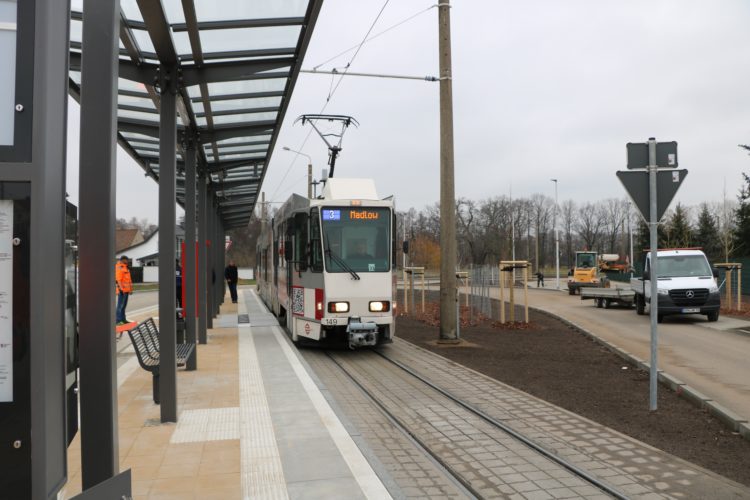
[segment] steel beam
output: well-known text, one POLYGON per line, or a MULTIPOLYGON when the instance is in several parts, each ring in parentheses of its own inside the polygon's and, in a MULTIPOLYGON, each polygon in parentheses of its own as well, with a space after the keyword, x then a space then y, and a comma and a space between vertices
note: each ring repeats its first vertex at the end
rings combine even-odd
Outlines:
POLYGON ((200 135, 200 143, 203 144, 239 137, 245 137, 261 135, 272 135, 277 122, 274 120, 256 121, 252 125, 248 124, 221 126, 216 126, 212 129, 204 128, 199 128, 198 131, 200 135))
POLYGON ((209 173, 216 173, 221 171, 244 167, 251 167, 260 164, 266 164, 266 158, 256 158, 258 159, 244 160, 236 160, 220 162, 213 162, 208 165, 209 173))
POLYGON ((290 74, 284 71, 276 72, 270 71, 286 67, 291 67, 295 62, 294 58, 287 57, 283 58, 235 62, 221 62, 205 64, 198 66, 185 66, 181 69, 186 87, 203 83, 224 82, 242 80, 254 80, 280 78, 287 78, 290 74))
MULTIPOLYGON (((183 308, 186 330, 186 342, 195 344, 197 336, 196 331, 196 269, 196 152, 194 139, 189 137, 189 141, 185 148, 186 153, 185 164, 185 258, 184 272, 182 277, 185 300, 183 308)), ((186 366, 189 371, 197 368, 197 349, 195 349, 186 366)))
MULTIPOLYGON (((197 23, 197 29, 202 30, 227 29, 235 29, 252 28, 267 27, 286 26, 303 25, 305 21, 305 17, 290 17, 286 18, 254 19, 245 19, 214 21, 206 21, 197 23)), ((173 31, 177 32, 184 31, 188 31, 188 25, 185 23, 177 23, 172 25, 173 31)))
POLYGON ((198 239, 199 243, 198 262, 198 332, 198 342, 205 345, 207 341, 207 296, 209 288, 210 278, 208 273, 207 256, 208 249, 207 240, 207 181, 205 172, 201 170, 198 181, 198 239))
POLYGON ((176 349, 176 272, 175 266, 176 248, 176 141, 177 135, 176 112, 176 90, 173 86, 176 82, 175 74, 162 68, 162 86, 160 120, 159 196, 159 309, 160 376, 159 378, 161 422, 177 422, 177 402, 176 349))
POLYGON ((79 330, 81 450, 81 470, 83 491, 87 490, 119 474, 119 454, 117 388, 117 364, 115 335, 102 332, 112 332, 115 321, 113 306, 114 263, 112 259, 115 253, 114 232, 116 188, 116 164, 118 57, 118 43, 116 35, 120 18, 120 1, 83 0, 86 13, 82 39, 84 54, 81 64, 82 73, 80 150, 79 295, 79 330))

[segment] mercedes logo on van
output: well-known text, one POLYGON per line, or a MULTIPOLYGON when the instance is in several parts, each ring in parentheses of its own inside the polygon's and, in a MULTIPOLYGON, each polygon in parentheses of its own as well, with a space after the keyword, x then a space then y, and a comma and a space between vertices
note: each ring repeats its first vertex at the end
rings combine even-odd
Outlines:
POLYGON ((686 293, 686 297, 689 298, 694 298, 695 293, 694 292, 693 290, 688 290, 686 293))

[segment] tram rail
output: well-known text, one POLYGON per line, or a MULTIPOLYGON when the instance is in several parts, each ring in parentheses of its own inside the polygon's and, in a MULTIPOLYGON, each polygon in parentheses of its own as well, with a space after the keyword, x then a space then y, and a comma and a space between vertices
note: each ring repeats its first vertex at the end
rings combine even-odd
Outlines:
MULTIPOLYGON (((517 431, 478 408, 435 384, 397 360, 391 358, 379 350, 372 350, 372 356, 367 355, 365 361, 371 361, 373 356, 380 357, 423 385, 438 394, 487 423, 493 428, 521 443, 567 471, 574 476, 588 483, 599 490, 618 499, 627 499, 627 496, 612 486, 602 481, 549 449, 517 431)), ((416 446, 438 466, 449 479, 467 494, 476 498, 486 498, 473 483, 442 457, 439 452, 431 448, 404 420, 394 413, 374 391, 370 389, 345 365, 358 363, 349 356, 338 356, 329 351, 325 351, 328 357, 355 386, 365 394, 389 420, 414 442, 416 446), (343 363, 340 359, 347 359, 343 363)))

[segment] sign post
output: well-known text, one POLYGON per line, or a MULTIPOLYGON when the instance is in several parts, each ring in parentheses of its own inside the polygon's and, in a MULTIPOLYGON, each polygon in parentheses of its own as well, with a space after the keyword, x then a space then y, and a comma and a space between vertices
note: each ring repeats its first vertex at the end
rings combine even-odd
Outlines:
POLYGON ((651 330, 650 363, 650 411, 657 410, 658 341, 658 268, 657 255, 658 245, 657 230, 659 222, 687 174, 685 169, 677 170, 677 142, 657 143, 655 138, 649 138, 648 143, 628 143, 626 147, 627 151, 627 168, 632 171, 618 171, 616 174, 644 219, 648 223, 650 232, 650 322, 651 330))

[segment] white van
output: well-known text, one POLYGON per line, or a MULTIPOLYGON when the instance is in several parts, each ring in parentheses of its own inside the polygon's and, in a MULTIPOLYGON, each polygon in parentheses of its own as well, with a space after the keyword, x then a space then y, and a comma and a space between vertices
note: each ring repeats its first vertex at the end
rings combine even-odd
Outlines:
MULTIPOLYGON (((717 321, 719 317, 720 303, 720 295, 716 280, 718 272, 712 269, 704 253, 697 249, 673 249, 657 251, 658 264, 657 268, 658 312, 658 323, 667 315, 685 314, 705 314, 709 321, 717 321)), ((651 297, 650 268, 651 252, 646 255, 645 267, 642 278, 632 278, 631 286, 635 293, 636 312, 644 315, 646 303, 650 303, 651 297)))

